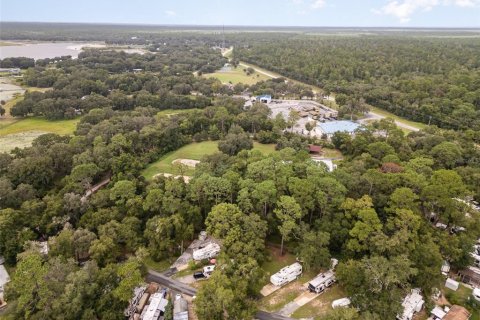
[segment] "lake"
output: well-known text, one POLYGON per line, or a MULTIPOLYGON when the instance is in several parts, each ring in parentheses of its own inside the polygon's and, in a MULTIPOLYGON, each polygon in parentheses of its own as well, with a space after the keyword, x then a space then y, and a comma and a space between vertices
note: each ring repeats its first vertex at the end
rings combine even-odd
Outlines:
POLYGON ((18 45, 0 46, 0 60, 9 57, 27 57, 35 59, 53 58, 56 57, 69 55, 73 58, 77 58, 83 47, 105 47, 105 45, 100 43, 79 43, 60 42, 56 43, 23 43, 18 45))

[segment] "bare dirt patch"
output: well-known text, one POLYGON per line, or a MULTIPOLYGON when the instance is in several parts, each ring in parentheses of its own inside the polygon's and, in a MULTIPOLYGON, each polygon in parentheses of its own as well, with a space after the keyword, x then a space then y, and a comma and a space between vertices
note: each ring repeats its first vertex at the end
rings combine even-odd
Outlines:
POLYGON ((195 168, 198 163, 200 163, 200 161, 191 159, 177 159, 173 161, 172 160, 172 164, 181 164, 186 165, 186 166, 195 168))
POLYGON ((0 137, 0 153, 5 152, 9 152, 16 148, 22 148, 29 147, 35 139, 41 135, 48 133, 44 131, 28 131, 26 132, 18 133, 14 134, 10 134, 0 137))

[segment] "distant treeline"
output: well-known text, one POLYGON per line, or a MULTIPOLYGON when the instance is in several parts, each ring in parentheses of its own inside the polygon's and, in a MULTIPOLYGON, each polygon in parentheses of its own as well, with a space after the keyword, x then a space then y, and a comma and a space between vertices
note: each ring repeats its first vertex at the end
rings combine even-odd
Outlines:
POLYGON ((235 59, 247 61, 298 80, 322 87, 328 92, 343 93, 350 97, 363 98, 368 103, 412 120, 435 124, 447 128, 480 130, 480 42, 479 38, 463 38, 421 39, 410 37, 323 37, 304 37, 287 35, 283 37, 276 36, 272 41, 263 37, 235 46, 235 59))

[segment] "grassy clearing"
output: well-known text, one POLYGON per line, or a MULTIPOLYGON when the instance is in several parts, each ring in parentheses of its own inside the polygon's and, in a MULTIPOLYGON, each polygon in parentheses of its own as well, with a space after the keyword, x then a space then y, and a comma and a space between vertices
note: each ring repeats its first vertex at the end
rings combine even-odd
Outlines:
MULTIPOLYGON (((172 162, 177 159, 187 159, 200 160, 205 155, 209 155, 218 152, 218 141, 206 141, 198 143, 193 143, 185 146, 177 150, 167 154, 155 162, 147 166, 141 174, 148 180, 151 180, 156 174, 161 173, 180 174, 172 162)), ((254 142, 254 149, 258 150, 265 154, 275 152, 274 145, 264 145, 254 142)), ((185 174, 188 175, 192 175, 195 169, 191 168, 188 168, 185 174)))
POLYGON ((8 118, 4 119, 0 119, 0 152, 9 152, 16 148, 24 148, 30 146, 35 139, 42 134, 51 133, 56 133, 60 135, 69 135, 73 133, 79 120, 79 119, 55 121, 51 121, 41 118, 26 118, 19 120, 12 118, 8 118))
POLYGON ((342 158, 343 156, 341 152, 339 150, 326 148, 322 148, 322 152, 321 156, 327 158, 342 158))
POLYGON ((171 265, 175 262, 176 258, 177 257, 171 257, 167 259, 157 262, 148 257, 144 261, 145 264, 148 268, 158 272, 163 272, 169 269, 171 265))
POLYGON ((472 289, 467 287, 462 284, 461 283, 457 291, 454 291, 447 288, 444 289, 445 296, 450 303, 462 306, 468 309, 472 314, 470 320, 480 320, 480 304, 473 301, 472 294, 472 289))
POLYGON ((15 134, 30 131, 41 131, 51 133, 56 133, 60 135, 68 135, 72 134, 76 130, 76 126, 80 119, 50 121, 43 118, 37 117, 28 117, 3 126, 1 124, 3 120, 0 123, 0 136, 5 136, 11 134, 15 134))
POLYGON ((307 318, 322 319, 330 310, 334 310, 333 309, 330 304, 335 300, 346 297, 346 294, 342 288, 337 284, 336 284, 310 302, 296 310, 292 315, 293 318, 307 318))
POLYGON ((246 68, 243 66, 238 66, 238 67, 226 72, 219 71, 214 73, 207 74, 201 75, 206 78, 213 77, 219 79, 223 83, 230 83, 234 84, 241 83, 245 84, 250 85, 254 84, 260 81, 269 79, 270 77, 267 76, 258 72, 253 73, 252 75, 247 75, 243 70, 246 68))
POLYGON ((202 110, 200 109, 164 109, 166 110, 159 111, 156 116, 158 117, 162 117, 165 116, 169 117, 173 115, 187 113, 192 111, 193 110, 202 110))

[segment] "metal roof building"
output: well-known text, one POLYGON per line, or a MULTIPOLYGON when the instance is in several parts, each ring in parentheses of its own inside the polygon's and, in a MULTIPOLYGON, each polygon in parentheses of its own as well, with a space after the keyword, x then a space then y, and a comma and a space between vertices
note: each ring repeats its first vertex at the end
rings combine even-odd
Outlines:
POLYGON ((318 124, 318 128, 320 129, 322 133, 327 134, 325 135, 330 136, 337 132, 346 132, 350 134, 353 134, 355 130, 359 128, 361 126, 360 125, 352 121, 344 120, 341 120, 337 121, 331 121, 323 123, 318 124))

